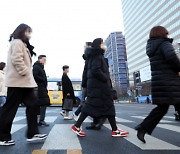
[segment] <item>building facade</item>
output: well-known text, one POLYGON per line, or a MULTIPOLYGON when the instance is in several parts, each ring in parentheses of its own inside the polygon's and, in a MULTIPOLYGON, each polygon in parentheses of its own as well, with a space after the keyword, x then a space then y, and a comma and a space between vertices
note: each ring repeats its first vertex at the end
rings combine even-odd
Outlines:
POLYGON ((120 88, 122 93, 124 94, 127 93, 128 85, 129 85, 128 76, 127 59, 126 50, 125 39, 123 34, 121 33, 123 32, 112 32, 108 37, 105 42, 107 46, 107 49, 105 53, 105 57, 108 59, 109 65, 110 74, 113 86, 113 87, 120 88))
POLYGON ((139 78, 138 74, 143 77, 143 82, 144 82, 150 79, 149 76, 150 69, 149 65, 150 65, 148 58, 146 54, 146 43, 148 39, 150 30, 153 27, 159 25, 163 26, 167 28, 170 34, 169 37, 174 38, 174 42, 173 45, 177 52, 179 51, 180 39, 180 1, 178 0, 120 0, 122 1, 122 5, 124 22, 124 26, 126 41, 127 58, 129 71, 129 75, 131 83, 133 86, 135 79, 139 78), (141 74, 141 72, 145 72, 145 74, 141 74), (146 73, 147 75, 147 80, 146 77, 146 73))

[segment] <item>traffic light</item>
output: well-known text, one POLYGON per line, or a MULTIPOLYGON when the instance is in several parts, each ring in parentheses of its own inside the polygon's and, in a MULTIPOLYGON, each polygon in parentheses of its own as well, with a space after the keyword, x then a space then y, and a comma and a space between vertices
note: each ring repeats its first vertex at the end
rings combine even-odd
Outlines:
POLYGON ((140 74, 140 72, 138 71, 136 72, 134 72, 134 80, 135 84, 141 83, 140 74))

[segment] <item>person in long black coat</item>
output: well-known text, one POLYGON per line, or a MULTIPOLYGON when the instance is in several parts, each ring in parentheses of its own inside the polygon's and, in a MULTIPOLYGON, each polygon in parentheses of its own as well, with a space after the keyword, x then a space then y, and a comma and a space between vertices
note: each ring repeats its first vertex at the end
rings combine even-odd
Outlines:
POLYGON ((176 54, 172 45, 172 40, 167 37, 168 36, 168 32, 164 27, 160 26, 155 26, 157 27, 152 28, 150 34, 150 38, 147 42, 146 52, 149 57, 151 67, 152 75, 151 92, 152 90, 152 102, 157 105, 144 120, 141 124, 136 127, 136 130, 138 130, 137 136, 141 141, 145 143, 146 142, 144 138, 144 137, 146 133, 151 134, 152 132, 159 122, 167 112, 170 105, 176 105, 176 108, 180 114, 180 78, 179 74, 180 70, 180 61, 176 54))
POLYGON ((46 57, 45 55, 41 55, 38 57, 38 61, 34 63, 33 68, 33 75, 36 82, 38 86, 38 102, 37 102, 40 107, 40 112, 39 125, 42 126, 48 126, 50 125, 45 122, 46 108, 47 105, 50 105, 50 100, 48 95, 47 86, 47 78, 46 73, 44 69, 44 65, 46 62, 46 57))
POLYGON ((112 136, 126 136, 125 134, 120 132, 120 131, 117 127, 115 119, 115 109, 111 93, 112 87, 111 89, 110 76, 108 66, 106 60, 105 62, 104 54, 105 50, 104 47, 104 43, 102 39, 98 38, 93 41, 92 46, 92 50, 87 58, 88 58, 87 75, 86 74, 87 80, 87 99, 85 104, 82 110, 80 117, 74 126, 72 126, 72 130, 80 136, 85 136, 85 134, 80 128, 81 125, 84 120, 89 116, 97 118, 103 117, 107 117, 111 125, 112 129, 112 136))
POLYGON ((73 103, 74 105, 76 101, 73 87, 72 83, 67 74, 69 73, 69 66, 66 65, 64 66, 63 67, 62 84, 63 96, 63 102, 62 109, 66 111, 65 112, 61 112, 61 113, 64 117, 65 120, 69 120, 73 118, 69 116, 69 111, 72 111, 72 108, 66 109, 64 109, 65 101, 64 102, 65 98, 67 98, 72 99, 74 103, 73 103))

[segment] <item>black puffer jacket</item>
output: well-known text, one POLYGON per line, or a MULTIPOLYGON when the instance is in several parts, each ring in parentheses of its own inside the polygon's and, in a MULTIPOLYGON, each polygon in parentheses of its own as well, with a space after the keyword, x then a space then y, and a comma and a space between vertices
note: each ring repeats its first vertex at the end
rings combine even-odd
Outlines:
POLYGON ((172 41, 171 39, 159 38, 155 38, 153 39, 149 39, 147 43, 147 55, 149 56, 152 74, 152 99, 154 104, 166 104, 171 105, 180 104, 180 77, 177 72, 180 72, 180 61, 177 56, 172 45, 172 41))
POLYGON ((50 102, 47 89, 47 79, 46 74, 44 69, 44 65, 40 63, 38 61, 34 63, 33 68, 33 75, 36 82, 38 86, 38 103, 40 106, 49 105, 50 105, 50 102))
POLYGON ((92 49, 90 53, 87 58, 87 71, 86 69, 87 75, 87 100, 82 110, 82 112, 83 112, 93 117, 110 116, 115 116, 115 110, 114 105, 111 94, 111 87, 109 71, 107 62, 106 61, 103 54, 103 50, 101 49, 92 49))

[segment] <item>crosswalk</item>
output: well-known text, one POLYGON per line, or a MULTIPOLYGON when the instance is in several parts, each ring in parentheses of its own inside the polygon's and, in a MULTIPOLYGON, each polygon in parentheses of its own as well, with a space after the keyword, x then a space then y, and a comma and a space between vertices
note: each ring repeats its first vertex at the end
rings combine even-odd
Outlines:
MULTIPOLYGON (((47 122, 53 125, 49 132, 48 137, 41 147, 41 149, 48 150, 55 150, 76 149, 82 149, 81 144, 79 139, 70 129, 72 125, 71 123, 67 122, 62 123, 63 121, 62 117, 58 116, 47 116, 46 119, 47 122), (61 123, 57 122, 61 121, 61 123)), ((171 143, 162 140, 157 137, 146 135, 146 139, 148 143, 149 144, 144 144, 139 141, 136 136, 136 131, 131 127, 127 126, 128 122, 130 124, 136 125, 137 121, 136 122, 137 119, 141 120, 145 118, 147 116, 145 115, 141 116, 133 115, 128 118, 128 119, 116 117, 116 121, 118 122, 118 127, 125 130, 129 131, 129 136, 123 139, 143 150, 180 150, 180 141, 178 146, 171 143)), ((180 130, 180 126, 176 125, 178 123, 175 121, 173 116, 165 116, 165 118, 159 123, 157 127, 160 129, 171 131, 178 134, 179 136, 180 130)), ((13 133, 17 132, 26 127, 26 126, 25 122, 24 124, 25 116, 18 116, 16 117, 15 117, 11 133, 13 134, 13 133)), ((84 123, 87 123, 92 122, 91 118, 87 118, 84 123)), ((108 124, 104 124, 104 125, 110 132, 110 125, 108 124)))

